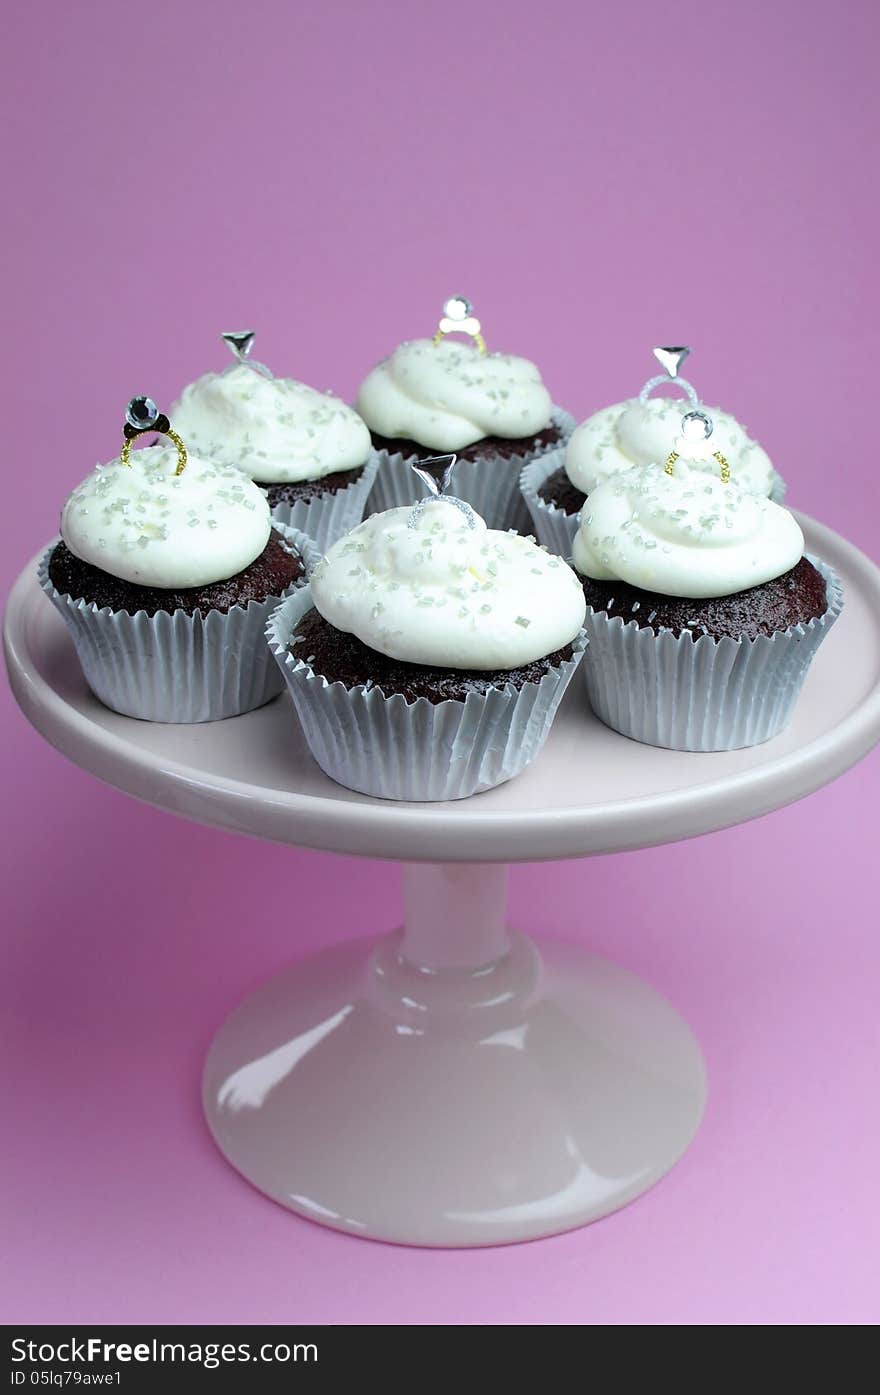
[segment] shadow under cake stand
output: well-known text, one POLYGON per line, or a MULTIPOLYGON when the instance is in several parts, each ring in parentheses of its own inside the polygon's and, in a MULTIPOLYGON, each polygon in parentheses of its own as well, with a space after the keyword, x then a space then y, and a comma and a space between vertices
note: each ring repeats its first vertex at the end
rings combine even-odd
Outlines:
POLYGON ((274 841, 404 862, 405 928, 378 939, 360 938, 301 961, 247 998, 220 1028, 209 1051, 202 1089, 207 1120, 221 1153, 256 1187, 296 1213, 355 1234, 423 1246, 472 1246, 522 1241, 579 1226, 627 1204, 659 1179, 681 1157, 699 1124, 706 1096, 703 1057, 688 1027, 668 1003, 639 978, 573 944, 534 942, 505 924, 506 863, 567 858, 660 844, 733 825, 798 799, 830 781, 862 757, 880 736, 880 571, 829 529, 802 517, 808 549, 829 561, 843 578, 847 604, 810 671, 791 729, 763 747, 733 753, 685 754, 638 745, 606 729, 589 714, 577 674, 539 761, 502 788, 457 803, 421 805, 374 800, 336 786, 313 764, 286 696, 243 718, 198 726, 158 725, 125 718, 102 707, 85 686, 66 628, 37 586, 35 558, 11 592, 5 627, 7 662, 15 697, 36 729, 75 763, 131 795, 203 823, 274 841))

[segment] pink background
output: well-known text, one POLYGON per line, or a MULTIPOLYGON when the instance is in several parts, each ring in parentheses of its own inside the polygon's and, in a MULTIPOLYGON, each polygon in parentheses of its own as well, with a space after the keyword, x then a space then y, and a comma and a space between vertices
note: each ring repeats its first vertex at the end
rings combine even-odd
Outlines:
MULTIPOLYGON (((118 443, 121 406, 135 390, 167 403, 186 380, 224 361, 220 328, 257 325, 259 355, 280 370, 351 396, 362 373, 401 338, 430 331, 442 297, 462 289, 476 300, 490 343, 534 357, 558 400, 580 415, 636 390, 651 371, 651 344, 688 341, 698 390, 743 417, 790 480, 792 501, 877 553, 877 7, 869 0, 646 3, 272 3, 268 0, 15 5, 8 16, 3 83, 6 197, 2 351, 6 461, 0 519, 3 590, 54 528, 65 493, 118 443)), ((648 978, 685 1012, 705 1046, 713 1089, 705 1127, 679 1169, 634 1207, 591 1228, 533 1246, 469 1253, 411 1251, 348 1239, 289 1216, 240 1182, 213 1149, 200 1118, 196 1084, 209 1035, 242 992, 303 951, 356 932, 392 927, 400 914, 395 868, 269 847, 185 824, 97 784, 42 744, 3 693, 6 894, 3 966, 5 1320, 599 1323, 859 1323, 879 1318, 876 847, 878 754, 810 801, 736 830, 644 854, 516 869, 512 880, 520 924, 585 939, 648 978)))

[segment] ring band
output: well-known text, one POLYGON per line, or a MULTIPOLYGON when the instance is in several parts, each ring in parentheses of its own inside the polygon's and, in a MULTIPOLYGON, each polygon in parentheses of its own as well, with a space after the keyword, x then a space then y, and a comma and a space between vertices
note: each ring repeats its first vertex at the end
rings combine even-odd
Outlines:
POLYGON ((187 465, 187 450, 181 438, 171 427, 166 417, 160 416, 153 426, 139 430, 131 427, 126 423, 124 430, 124 440, 120 458, 122 464, 130 467, 131 442, 138 437, 149 434, 157 434, 165 436, 175 444, 178 458, 175 476, 179 476, 187 465))
POLYGON ((481 331, 481 323, 474 313, 474 307, 467 297, 460 295, 452 295, 444 302, 438 327, 433 337, 433 346, 437 347, 448 334, 461 333, 471 338, 481 355, 487 355, 487 346, 481 331))
POLYGON ((470 336, 481 354, 487 354, 487 344, 480 330, 473 332, 452 321, 443 320, 433 337, 432 343, 436 347, 449 333, 464 332, 470 336), (449 328, 443 328, 446 324, 449 328))
MULTIPOLYGON (((720 450, 713 452, 713 458, 720 464, 720 478, 722 483, 726 484, 730 482, 730 466, 728 461, 720 450)), ((675 463, 680 457, 680 453, 672 449, 667 459, 664 467, 666 475, 674 476, 674 467, 675 463)))
POLYGON ((672 378, 665 374, 650 378, 643 386, 639 395, 640 404, 644 405, 655 388, 662 386, 677 386, 685 392, 691 407, 698 407, 699 399, 695 389, 689 381, 679 376, 672 378))

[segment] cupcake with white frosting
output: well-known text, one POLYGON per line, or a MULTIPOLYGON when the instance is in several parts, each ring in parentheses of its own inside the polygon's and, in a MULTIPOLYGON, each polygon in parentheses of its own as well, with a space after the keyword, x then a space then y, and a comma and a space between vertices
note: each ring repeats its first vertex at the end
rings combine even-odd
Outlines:
POLYGON ((375 514, 337 543, 317 566, 307 589, 280 605, 266 632, 288 685, 312 754, 325 773, 342 785, 374 796, 417 801, 458 799, 503 783, 523 770, 539 753, 564 691, 583 653, 585 599, 572 569, 525 537, 490 529, 467 505, 443 497, 375 514))
POLYGON ((378 465, 365 424, 356 412, 339 398, 288 378, 278 377, 249 357, 254 335, 253 331, 223 334, 237 360, 223 372, 208 372, 186 387, 171 411, 172 419, 194 451, 223 465, 239 467, 266 492, 274 519, 311 535, 322 551, 361 519, 378 465))
POLYGON ((376 512, 413 502, 426 492, 409 467, 442 453, 457 452, 456 488, 461 498, 470 503, 493 528, 528 527, 528 518, 519 492, 518 477, 524 464, 564 445, 575 423, 568 413, 555 406, 535 364, 515 355, 488 351, 472 307, 464 296, 448 299, 436 336, 402 343, 366 376, 355 403, 369 430, 381 463, 368 507, 376 512), (463 332, 471 342, 444 337, 454 332, 463 332))
POLYGON ((267 702, 283 687, 263 639, 267 618, 279 601, 306 582, 309 567, 320 553, 303 533, 273 522, 265 496, 238 468, 192 454, 149 398, 139 398, 129 405, 123 455, 95 469, 69 496, 61 516, 61 538, 41 559, 40 583, 70 629, 88 684, 102 703, 124 714, 152 721, 199 722, 237 715, 267 702), (174 443, 130 452, 131 439, 150 430, 169 435, 174 443))
MULTIPOLYGON (((600 409, 576 427, 565 447, 523 468, 520 485, 538 538, 559 555, 569 557, 584 500, 606 479, 635 467, 664 462, 678 436, 683 415, 700 404, 694 387, 678 374, 678 367, 690 351, 686 348, 660 348, 653 350, 668 371, 647 381, 637 397, 600 409), (676 387, 685 393, 685 399, 651 395, 656 389, 676 387)), ((737 461, 737 483, 742 490, 782 503, 786 486, 763 448, 734 416, 718 408, 706 408, 714 424, 714 441, 726 456, 737 461)))
POLYGON ((623 734, 649 744, 691 751, 729 750, 758 744, 780 733, 789 722, 800 689, 816 650, 841 610, 843 596, 838 577, 822 561, 804 556, 804 537, 794 516, 764 495, 745 490, 733 480, 725 452, 712 450, 711 420, 701 411, 685 416, 683 431, 665 465, 639 465, 605 479, 590 494, 573 544, 573 562, 583 581, 589 649, 585 672, 589 701, 601 720, 623 734))

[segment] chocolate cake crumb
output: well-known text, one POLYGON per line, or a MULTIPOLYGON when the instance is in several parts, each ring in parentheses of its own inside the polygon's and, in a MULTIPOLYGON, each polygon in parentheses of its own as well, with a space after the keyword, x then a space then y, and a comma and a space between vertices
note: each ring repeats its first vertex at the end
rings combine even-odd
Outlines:
POLYGON ((710 635, 717 640, 725 637, 753 639, 760 635, 769 636, 823 615, 828 605, 825 582, 821 574, 805 557, 779 577, 743 591, 724 596, 699 599, 672 597, 634 587, 620 581, 598 581, 581 577, 587 604, 598 612, 608 612, 613 604, 613 613, 629 623, 656 631, 670 630, 677 636, 683 633, 710 635))
MULTIPOLYGON (((563 438, 563 431, 556 422, 552 422, 540 432, 523 438, 505 438, 489 436, 456 451, 459 460, 477 461, 497 455, 519 459, 551 448, 561 443, 563 438)), ((374 449, 387 451, 391 454, 401 453, 404 457, 416 457, 420 460, 429 459, 444 453, 436 449, 423 446, 413 440, 402 438, 388 438, 371 432, 374 449)))
POLYGON ((116 577, 76 557, 62 541, 57 544, 50 558, 48 572, 51 582, 60 593, 104 607, 133 614, 143 611, 151 617, 161 611, 172 613, 181 609, 190 616, 199 610, 203 616, 210 610, 226 612, 236 605, 245 606, 250 601, 282 596, 294 582, 305 575, 305 563, 298 553, 290 551, 274 530, 263 552, 245 569, 228 579, 197 588, 169 589, 139 585, 116 577))
POLYGON ((545 503, 553 505, 567 514, 572 515, 579 513, 588 496, 573 484, 563 466, 557 469, 544 480, 537 490, 538 495, 545 503))
POLYGON ((370 648, 353 635, 337 630, 313 607, 300 619, 288 650, 293 656, 306 662, 329 682, 341 681, 348 689, 361 685, 380 688, 386 697, 400 692, 408 703, 425 696, 434 705, 449 699, 464 700, 470 691, 485 695, 490 689, 512 684, 517 690, 531 682, 538 682, 548 672, 573 656, 571 644, 529 664, 512 670, 494 671, 467 671, 420 665, 390 658, 370 648))
POLYGON ((334 493, 344 489, 358 480, 363 473, 364 465, 349 470, 336 472, 317 479, 281 482, 266 482, 255 480, 259 487, 267 492, 270 509, 274 509, 279 503, 287 503, 292 505, 299 500, 309 500, 334 493))

